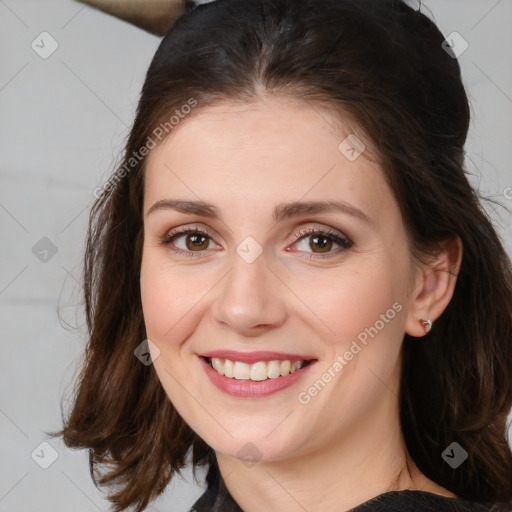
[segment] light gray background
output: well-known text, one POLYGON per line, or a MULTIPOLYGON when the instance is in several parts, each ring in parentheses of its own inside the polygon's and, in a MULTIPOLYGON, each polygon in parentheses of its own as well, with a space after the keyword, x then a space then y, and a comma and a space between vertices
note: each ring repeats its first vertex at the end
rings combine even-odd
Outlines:
MULTIPOLYGON (((160 39, 102 13, 68 0, 0 0, 0 327, 2 345, 0 399, 0 512, 54 511, 109 511, 109 503, 90 481, 87 453, 68 450, 59 440, 48 441, 59 456, 48 469, 41 469, 30 456, 33 451, 47 458, 49 451, 37 447, 46 439, 43 431, 60 429, 60 398, 68 391, 85 343, 79 281, 88 210, 93 200, 92 191, 105 180, 129 130, 145 72, 160 39), (58 48, 48 59, 42 59, 30 45, 45 30, 58 42, 58 48), (31 249, 42 237, 50 238, 59 251, 46 262, 39 261, 31 249), (56 314, 60 306, 62 325, 56 314)), ((509 162, 512 137, 512 2, 508 0, 429 0, 424 2, 446 36, 456 30, 470 44, 460 60, 474 115, 467 151, 467 166, 482 193, 512 206, 512 170, 509 162)), ((175 479, 164 495, 147 509, 153 511, 184 511, 199 497, 203 488, 192 483, 190 471, 185 473, 187 480, 175 479)), ((511 215, 493 207, 493 215, 510 253, 512 248, 511 215)))

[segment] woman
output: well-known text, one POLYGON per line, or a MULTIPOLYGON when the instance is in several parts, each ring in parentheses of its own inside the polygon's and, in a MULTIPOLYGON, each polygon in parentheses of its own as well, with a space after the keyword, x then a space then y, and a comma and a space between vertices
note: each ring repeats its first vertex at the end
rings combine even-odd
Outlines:
POLYGON ((60 433, 69 447, 89 449, 94 483, 117 489, 110 497, 118 512, 133 506, 140 512, 190 460, 195 468, 208 463, 208 489, 192 510, 245 511, 510 510, 512 494, 512 455, 506 439, 506 420, 512 404, 512 276, 510 260, 465 175, 463 161, 470 114, 459 66, 438 29, 427 17, 398 0, 216 0, 180 17, 164 38, 150 65, 121 165, 108 182, 94 192, 97 198, 91 213, 84 273, 86 308, 90 336, 72 410, 60 433))

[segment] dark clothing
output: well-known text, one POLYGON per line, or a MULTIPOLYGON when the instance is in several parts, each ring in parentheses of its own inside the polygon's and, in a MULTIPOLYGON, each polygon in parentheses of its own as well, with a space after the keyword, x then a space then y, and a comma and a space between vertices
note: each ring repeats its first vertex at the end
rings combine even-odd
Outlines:
MULTIPOLYGON (((387 492, 371 499, 353 508, 348 512, 512 512, 511 504, 484 504, 452 498, 445 497, 429 492, 417 490, 403 490, 387 492)), ((189 512, 244 512, 231 496, 219 474, 214 470, 210 469, 207 479, 208 487, 204 494, 198 499, 189 512)))

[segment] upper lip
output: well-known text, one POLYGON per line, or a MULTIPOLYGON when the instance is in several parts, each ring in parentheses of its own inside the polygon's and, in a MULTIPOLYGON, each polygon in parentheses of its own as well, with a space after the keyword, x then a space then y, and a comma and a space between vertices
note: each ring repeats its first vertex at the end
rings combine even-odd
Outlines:
POLYGON ((201 356, 207 358, 212 358, 227 359, 233 361, 237 361, 251 364, 262 361, 282 360, 299 361, 307 361, 316 360, 313 356, 284 353, 269 351, 241 352, 232 350, 214 350, 201 354, 201 356))

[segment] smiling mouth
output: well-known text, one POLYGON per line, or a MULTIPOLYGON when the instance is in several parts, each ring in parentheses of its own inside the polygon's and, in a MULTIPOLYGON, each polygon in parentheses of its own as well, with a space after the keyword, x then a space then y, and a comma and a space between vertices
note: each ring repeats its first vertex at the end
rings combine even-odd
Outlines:
POLYGON ((250 364, 238 361, 234 361, 227 359, 205 357, 206 362, 219 374, 231 379, 238 380, 263 381, 269 379, 274 379, 286 376, 301 370, 314 360, 281 360, 261 361, 250 364))

